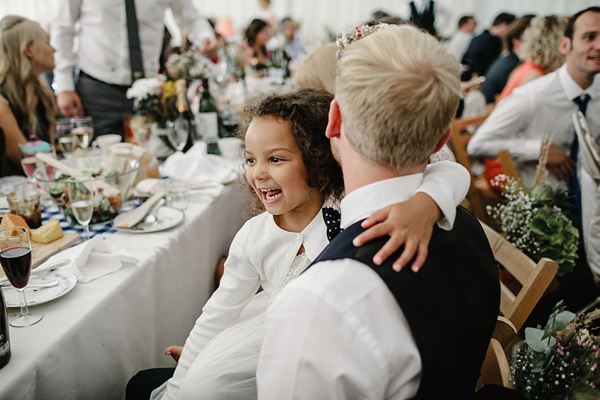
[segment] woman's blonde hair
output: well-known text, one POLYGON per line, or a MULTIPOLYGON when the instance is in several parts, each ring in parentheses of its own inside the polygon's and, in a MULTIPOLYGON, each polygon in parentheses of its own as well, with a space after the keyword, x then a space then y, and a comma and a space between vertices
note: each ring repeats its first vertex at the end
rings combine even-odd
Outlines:
POLYGON ((305 57, 299 65, 295 75, 296 81, 299 87, 304 88, 311 88, 324 89, 334 94, 335 81, 337 68, 337 62, 336 53, 337 47, 335 43, 328 43, 314 50, 305 57))
POLYGON ((567 17, 555 15, 551 15, 543 17, 537 17, 533 18, 530 25, 524 32, 522 38, 523 42, 522 46, 525 59, 533 62, 541 67, 546 73, 554 71, 564 63, 565 57, 561 52, 559 48, 559 40, 563 35, 568 21, 567 17))
POLYGON ((36 133, 36 119, 30 111, 33 107, 35 95, 45 108, 46 119, 52 127, 55 123, 55 103, 53 94, 47 86, 43 84, 35 73, 31 60, 25 54, 26 47, 34 42, 36 38, 40 36, 44 37, 45 33, 38 23, 20 16, 9 15, 3 18, 0 22, 0 85, 3 89, 8 101, 22 112, 25 117, 25 126, 31 135, 36 133))
POLYGON ((335 97, 339 105, 348 140, 355 150, 367 160, 379 164, 388 166, 397 171, 427 163, 429 158, 449 127, 461 97, 458 63, 435 38, 410 25, 388 27, 353 43, 345 49, 340 59, 337 73, 335 97))

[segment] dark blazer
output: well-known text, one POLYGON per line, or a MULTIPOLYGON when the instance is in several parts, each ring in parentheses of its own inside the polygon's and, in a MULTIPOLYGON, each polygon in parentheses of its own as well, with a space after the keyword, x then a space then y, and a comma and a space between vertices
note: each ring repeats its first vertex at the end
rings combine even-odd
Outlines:
POLYGON ((503 44, 501 39, 491 34, 488 29, 472 39, 462 61, 463 64, 468 66, 468 71, 463 76, 463 80, 467 80, 471 78, 472 74, 476 73, 480 76, 484 76, 491 64, 501 53, 503 44))
POLYGON ((520 61, 518 57, 514 52, 510 52, 507 56, 495 60, 489 68, 485 76, 486 79, 482 86, 481 91, 484 95, 488 104, 494 103, 496 95, 500 94, 505 86, 512 71, 519 65, 520 61))

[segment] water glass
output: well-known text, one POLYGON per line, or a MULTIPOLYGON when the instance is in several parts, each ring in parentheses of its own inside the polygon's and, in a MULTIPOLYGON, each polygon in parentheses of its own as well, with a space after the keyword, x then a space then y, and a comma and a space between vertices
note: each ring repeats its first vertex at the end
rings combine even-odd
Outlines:
POLYGON ((68 182, 68 187, 70 207, 74 217, 84 228, 85 240, 90 240, 89 224, 93 215, 95 194, 98 189, 95 185, 96 182, 92 180, 85 181, 81 181, 71 178, 68 182))
POLYGON ((163 187, 165 191, 166 195, 166 205, 173 208, 181 210, 185 210, 187 208, 188 204, 189 187, 188 183, 180 180, 172 179, 168 179, 163 182, 163 187))
POLYGON ((73 123, 73 127, 71 131, 71 135, 76 139, 77 144, 80 148, 85 149, 89 146, 92 140, 93 136, 93 126, 92 117, 88 116, 77 116, 79 117, 72 118, 71 121, 73 123))

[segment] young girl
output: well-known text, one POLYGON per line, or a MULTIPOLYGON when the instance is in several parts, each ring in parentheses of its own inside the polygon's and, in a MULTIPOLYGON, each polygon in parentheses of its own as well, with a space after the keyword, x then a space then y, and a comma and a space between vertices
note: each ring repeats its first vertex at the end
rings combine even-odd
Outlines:
MULTIPOLYGON (((247 170, 246 178, 257 199, 267 211, 249 220, 241 229, 233 240, 220 285, 205 306, 186 342, 173 377, 153 392, 152 399, 199 398, 231 398, 250 399, 257 397, 255 375, 263 334, 263 323, 266 309, 275 296, 310 264, 328 243, 328 227, 323 219, 332 213, 323 206, 333 205, 343 194, 343 181, 340 168, 331 153, 329 141, 324 134, 332 95, 324 90, 302 89, 294 93, 269 96, 257 106, 246 108, 251 122, 244 132, 247 170), (260 285, 264 290, 255 295, 260 285)), ((468 189, 468 180, 463 183, 462 167, 444 161, 428 168, 422 189, 434 193, 434 197, 444 198, 442 209, 451 202, 453 210, 468 189), (460 192, 454 199, 449 193, 460 192)), ((441 214, 437 211, 416 215, 415 220, 432 227, 441 214)), ((393 233, 388 231, 379 234, 393 233)))

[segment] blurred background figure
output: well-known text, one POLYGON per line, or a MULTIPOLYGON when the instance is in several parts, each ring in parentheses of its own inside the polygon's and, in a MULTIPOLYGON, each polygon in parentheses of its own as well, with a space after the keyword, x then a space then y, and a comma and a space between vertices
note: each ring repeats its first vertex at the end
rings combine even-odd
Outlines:
POLYGON ((296 61, 300 55, 306 51, 301 38, 297 31, 297 27, 294 21, 289 17, 287 17, 281 20, 281 30, 284 41, 284 50, 287 55, 291 61, 296 61))
POLYGON ((505 39, 508 54, 495 60, 489 68, 485 75, 485 81, 481 88, 481 92, 483 93, 488 104, 495 102, 497 96, 501 93, 505 86, 511 73, 519 64, 523 58, 521 49, 522 39, 521 39, 524 32, 529 26, 535 15, 526 15, 517 19, 510 24, 505 39))
POLYGON ((336 55, 337 47, 335 43, 328 43, 311 52, 300 62, 295 75, 297 85, 302 88, 310 88, 325 89, 334 94, 335 81, 337 69, 337 59, 336 55))
POLYGON ((563 35, 568 21, 568 17, 553 15, 548 16, 533 18, 530 25, 523 34, 522 41, 522 51, 524 62, 514 70, 499 97, 498 102, 510 95, 515 88, 540 77, 550 72, 557 70, 565 61, 565 55, 560 51, 559 44, 559 40, 563 35))
POLYGON ((488 68, 495 59, 501 54, 503 46, 503 40, 506 36, 507 28, 515 19, 515 15, 503 12, 497 15, 493 22, 491 27, 472 39, 461 63, 467 66, 462 76, 462 80, 470 80, 475 73, 479 76, 484 76, 488 68))
POLYGON ((245 33, 246 40, 242 45, 238 57, 238 62, 247 70, 253 71, 255 75, 266 75, 266 71, 269 65, 270 56, 267 48, 267 44, 271 38, 271 30, 269 24, 261 19, 255 19, 247 26, 245 33))
POLYGON ((454 55, 459 63, 462 59, 473 37, 476 26, 476 22, 473 16, 469 15, 460 17, 458 24, 458 30, 446 44, 447 51, 451 54, 454 55))
POLYGON ((405 20, 409 21, 437 37, 439 32, 444 30, 449 23, 452 15, 452 11, 439 2, 428 0, 415 0, 407 3, 405 5, 400 11, 399 16, 405 20))
POLYGON ((373 12, 370 18, 372 21, 376 21, 381 19, 382 18, 387 17, 390 15, 386 12, 381 10, 376 10, 378 11, 373 12))
POLYGON ((277 23, 278 20, 275 14, 271 8, 271 0, 258 0, 260 10, 259 11, 258 18, 264 21, 269 25, 272 37, 278 28, 277 23))
POLYGON ((56 111, 54 96, 49 88, 40 78, 42 74, 54 68, 54 49, 48 42, 48 37, 39 24, 20 16, 9 16, 3 18, 0 23, 0 130, 3 134, 2 140, 5 144, 5 153, 0 154, 3 159, 6 155, 5 175, 24 175, 20 159, 18 145, 26 143, 31 135, 46 142, 53 143, 53 133, 56 111))

